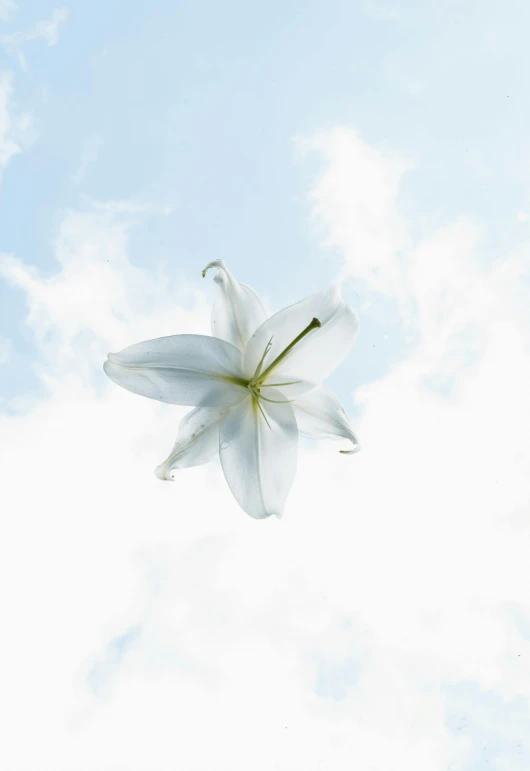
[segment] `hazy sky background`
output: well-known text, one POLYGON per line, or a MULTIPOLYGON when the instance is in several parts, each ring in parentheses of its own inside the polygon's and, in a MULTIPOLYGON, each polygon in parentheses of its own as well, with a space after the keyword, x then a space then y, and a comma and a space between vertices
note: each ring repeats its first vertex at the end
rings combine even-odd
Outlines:
POLYGON ((0 766, 10 771, 527 771, 530 766, 530 409, 530 188, 528 3, 487 1, 345 2, 72 2, 65 6, 0 0, 0 427, 1 509, 0 766), (362 326, 351 355, 328 381, 348 410, 363 445, 358 456, 340 456, 335 443, 304 444, 283 520, 254 521, 242 512, 229 493, 218 462, 178 473, 175 485, 156 480, 153 469, 167 456, 186 408, 157 404, 119 389, 102 374, 105 353, 150 337, 187 332, 207 334, 216 286, 200 270, 219 257, 275 311, 341 278, 344 296, 358 311, 362 326))

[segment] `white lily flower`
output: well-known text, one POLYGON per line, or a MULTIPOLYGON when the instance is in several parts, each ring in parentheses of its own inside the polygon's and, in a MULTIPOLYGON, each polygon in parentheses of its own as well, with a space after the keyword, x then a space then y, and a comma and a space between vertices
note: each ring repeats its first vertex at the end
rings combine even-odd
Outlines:
POLYGON ((200 335, 175 335, 142 342, 109 355, 103 369, 114 382, 132 392, 167 403, 196 406, 180 423, 178 438, 171 453, 155 472, 160 479, 172 480, 172 471, 206 463, 219 453, 223 472, 237 502, 252 517, 262 519, 274 514, 281 516, 295 476, 299 434, 316 439, 341 437, 350 440, 353 448, 339 452, 351 454, 359 451, 359 443, 345 411, 336 397, 322 382, 346 356, 357 334, 358 319, 354 311, 342 300, 339 285, 334 285, 267 318, 263 304, 253 289, 235 280, 221 259, 206 265, 203 274, 214 267, 220 291, 212 312, 212 337, 200 335))

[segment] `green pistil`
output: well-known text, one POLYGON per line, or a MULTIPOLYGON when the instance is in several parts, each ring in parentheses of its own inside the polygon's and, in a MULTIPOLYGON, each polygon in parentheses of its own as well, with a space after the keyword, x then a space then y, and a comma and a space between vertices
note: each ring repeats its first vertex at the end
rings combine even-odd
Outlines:
POLYGON ((297 344, 310 332, 314 329, 321 327, 321 323, 317 318, 313 318, 309 325, 284 349, 264 371, 260 375, 260 371, 264 358, 270 347, 270 340, 267 345, 265 352, 259 364, 255 374, 250 382, 250 386, 261 385, 266 380, 278 365, 297 344))

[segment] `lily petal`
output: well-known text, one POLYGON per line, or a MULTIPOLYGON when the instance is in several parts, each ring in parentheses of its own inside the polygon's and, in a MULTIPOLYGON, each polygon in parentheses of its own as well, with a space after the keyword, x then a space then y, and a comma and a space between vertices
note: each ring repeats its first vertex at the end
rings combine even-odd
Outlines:
POLYGON ((211 460, 219 451, 219 425, 228 411, 211 408, 198 407, 187 414, 182 420, 179 426, 178 437, 171 452, 164 462, 155 469, 155 474, 159 479, 173 481, 172 470, 181 469, 204 464, 211 460))
POLYGON ((118 353, 109 354, 103 368, 111 380, 130 391, 146 397, 173 404, 200 406, 230 406, 238 403, 248 396, 248 391, 243 384, 242 355, 240 351, 225 341, 213 337, 198 335, 176 335, 146 341, 129 346, 118 353))
MULTIPOLYGON (((220 459, 227 482, 239 505, 253 518, 262 519, 275 514, 281 517, 285 502, 295 477, 298 443, 298 433, 294 412, 291 403, 278 404, 266 402, 261 404, 265 417, 250 398, 231 409, 220 427, 220 459)), ((274 389, 270 389, 270 399, 281 399, 281 394, 274 389)))
POLYGON ((352 428, 348 417, 341 403, 332 391, 324 385, 320 385, 309 392, 297 398, 293 405, 296 417, 299 433, 304 436, 315 439, 321 439, 343 437, 351 441, 353 445, 351 449, 339 451, 345 454, 352 454, 360 451, 360 443, 352 428))
MULTIPOLYGON (((263 371, 308 325, 314 317, 320 321, 321 327, 310 331, 287 355, 279 364, 270 383, 292 380, 304 380, 319 384, 338 366, 348 353, 356 336, 359 324, 357 315, 342 299, 339 285, 335 284, 328 288, 280 311, 263 323, 250 338, 244 356, 244 368, 248 378, 252 377, 268 342, 271 341, 270 348, 263 365, 263 371)), ((290 393, 287 386, 284 393, 290 393)))
POLYGON ((214 280, 219 286, 220 291, 212 310, 212 335, 227 341, 243 351, 251 335, 267 318, 267 314, 261 300, 255 291, 247 285, 236 281, 227 268, 223 260, 215 260, 207 265, 203 271, 203 278, 209 268, 217 268, 217 273, 214 280))

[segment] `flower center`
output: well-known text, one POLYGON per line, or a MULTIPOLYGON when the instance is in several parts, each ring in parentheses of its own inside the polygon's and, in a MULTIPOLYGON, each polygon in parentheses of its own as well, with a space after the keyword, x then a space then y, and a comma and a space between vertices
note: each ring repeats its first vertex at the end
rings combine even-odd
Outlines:
POLYGON ((253 377, 249 382, 249 386, 253 387, 257 386, 261 386, 277 367, 278 365, 301 340, 314 329, 321 327, 321 323, 317 318, 313 318, 309 325, 283 350, 263 372, 261 370, 265 358, 270 349, 272 338, 268 342, 263 355, 257 367, 253 377))
POLYGON ((260 398, 267 402, 278 403, 286 403, 294 400, 277 400, 266 397, 261 393, 261 388, 286 386, 303 382, 299 380, 279 383, 266 384, 265 381, 294 347, 298 343, 313 329, 321 327, 321 323, 317 318, 313 318, 309 325, 275 358, 271 364, 262 372, 262 367, 265 359, 271 347, 272 338, 268 341, 263 354, 252 378, 246 385, 251 394, 255 407, 260 410, 267 424, 270 429, 270 424, 260 403, 260 398))

